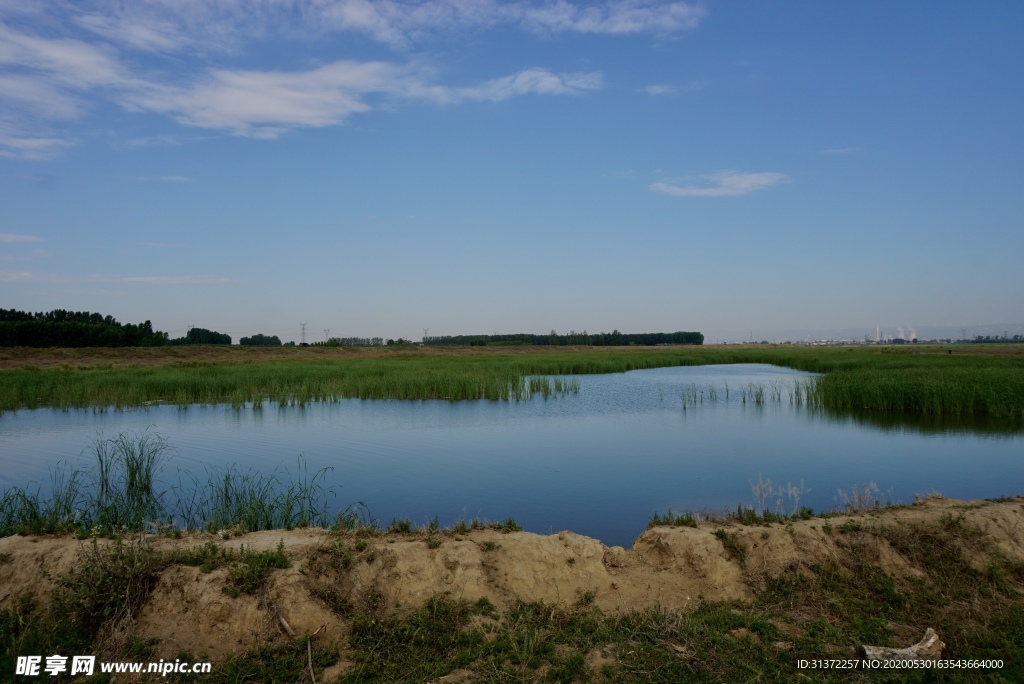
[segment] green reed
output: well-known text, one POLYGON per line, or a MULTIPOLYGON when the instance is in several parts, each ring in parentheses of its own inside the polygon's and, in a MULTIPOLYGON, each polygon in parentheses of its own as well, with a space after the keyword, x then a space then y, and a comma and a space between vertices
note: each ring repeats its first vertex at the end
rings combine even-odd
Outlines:
MULTIPOLYGON (((107 365, 88 368, 50 367, 0 370, 0 409, 135 406, 149 403, 253 405, 260 408, 267 403, 286 405, 351 398, 375 399, 518 400, 537 395, 550 396, 579 391, 557 377, 672 366, 743 363, 767 363, 824 375, 811 381, 789 396, 795 403, 842 410, 846 408, 958 415, 971 413, 1024 419, 1024 357, 1010 349, 1002 354, 958 344, 951 355, 949 349, 914 345, 905 349, 892 347, 813 348, 744 346, 598 350, 571 349, 530 353, 499 353, 447 355, 413 347, 389 357, 213 362, 186 361, 164 366, 107 365)), ((740 389, 743 402, 779 401, 783 386, 740 389)), ((703 387, 703 398, 712 400, 710 391, 703 387)), ((700 403, 702 392, 698 389, 694 403, 700 403)))
POLYGON ((117 534, 134 531, 197 530, 217 531, 229 528, 250 531, 310 526, 328 527, 336 525, 349 528, 370 522, 366 508, 359 503, 337 513, 333 512, 336 488, 325 485, 329 467, 309 474, 306 462, 300 455, 295 476, 282 468, 268 474, 232 466, 208 469, 204 478, 179 470, 177 483, 166 488, 157 480, 171 450, 166 440, 154 433, 126 433, 110 439, 97 439, 92 448, 97 461, 91 468, 79 469, 60 463, 52 473, 49 491, 44 494, 40 485, 7 488, 0 499, 0 534, 72 532, 81 536, 117 534))

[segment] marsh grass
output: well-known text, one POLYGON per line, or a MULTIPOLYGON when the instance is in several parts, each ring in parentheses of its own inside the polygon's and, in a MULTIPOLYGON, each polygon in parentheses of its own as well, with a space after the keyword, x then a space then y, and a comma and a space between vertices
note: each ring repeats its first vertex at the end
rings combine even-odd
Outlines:
MULTIPOLYGON (((388 357, 289 358, 286 350, 271 357, 246 349, 214 361, 188 359, 189 350, 170 350, 169 365, 129 366, 134 350, 118 351, 120 363, 97 363, 91 366, 61 366, 55 362, 0 371, 0 409, 135 406, 158 402, 180 405, 215 404, 262 408, 269 403, 285 406, 351 398, 375 399, 518 400, 538 395, 547 397, 579 391, 572 379, 555 377, 673 366, 745 363, 772 364, 823 375, 800 382, 799 403, 815 408, 957 416, 973 414, 1024 420, 1024 357, 1016 350, 960 345, 952 356, 946 348, 910 345, 906 349, 889 347, 825 348, 767 347, 703 347, 603 350, 573 348, 557 351, 445 354, 435 350, 414 348, 388 357)), ((742 402, 763 403, 766 395, 777 400, 782 387, 747 387, 742 402)), ((796 404, 796 389, 790 395, 796 404)))
POLYGON ((72 533, 82 537, 115 535, 144 530, 155 532, 205 530, 213 533, 223 530, 252 531, 312 526, 351 529, 375 523, 364 503, 359 502, 333 514, 336 487, 325 484, 330 467, 310 474, 305 460, 299 455, 296 475, 280 469, 269 474, 250 469, 242 472, 235 466, 208 469, 205 480, 184 471, 178 471, 178 483, 161 490, 157 479, 171 449, 166 440, 156 434, 127 432, 109 439, 97 438, 93 446, 95 465, 90 469, 75 469, 62 462, 51 473, 51 488, 46 494, 38 484, 5 489, 0 500, 0 537, 15 534, 72 533))
POLYGON ((0 501, 0 535, 6 536, 15 532, 29 533, 76 532, 84 536, 91 533, 107 534, 123 530, 141 530, 147 521, 157 520, 164 510, 162 494, 157 491, 155 477, 165 460, 170 447, 160 435, 146 431, 141 433, 123 433, 113 438, 97 437, 92 446, 95 466, 89 470, 71 469, 67 463, 60 463, 51 473, 50 492, 44 496, 39 485, 6 489, 0 501))
POLYGON ((229 582, 224 591, 233 598, 242 593, 256 595, 263 589, 273 570, 289 568, 290 562, 284 551, 284 544, 282 539, 274 551, 255 551, 242 544, 237 552, 210 541, 201 546, 171 551, 163 556, 162 561, 166 564, 178 564, 198 567, 204 574, 222 567, 227 567, 229 582))
POLYGON ((695 528, 698 526, 698 519, 696 515, 690 511, 685 511, 681 513, 676 513, 670 509, 664 514, 654 513, 648 523, 648 529, 657 526, 683 526, 695 528))
POLYGON ((236 527, 244 531, 314 526, 327 527, 341 523, 346 513, 340 518, 331 518, 328 513, 336 488, 325 486, 326 477, 334 468, 324 468, 310 475, 304 458, 300 454, 296 476, 280 469, 268 474, 250 469, 241 472, 235 465, 208 469, 204 480, 186 473, 179 473, 179 483, 173 487, 174 501, 167 513, 169 524, 181 529, 206 529, 213 532, 236 527))
POLYGON ((838 489, 836 498, 839 509, 847 513, 859 513, 871 510, 895 505, 891 492, 883 498, 883 494, 875 482, 871 481, 867 483, 854 483, 848 493, 842 489, 838 489))
POLYGON ((136 532, 167 534, 180 537, 183 532, 204 531, 229 538, 232 534, 268 530, 316 527, 372 535, 387 531, 408 534, 453 534, 474 529, 492 529, 506 534, 523 530, 511 516, 499 521, 459 520, 443 530, 436 516, 421 526, 408 519, 395 519, 384 529, 362 501, 339 510, 334 504, 338 487, 326 484, 331 467, 311 473, 300 454, 296 474, 280 469, 268 474, 251 469, 242 472, 235 466, 208 469, 204 479, 179 469, 176 484, 160 490, 159 473, 171 448, 165 440, 156 434, 127 432, 110 439, 97 439, 92 447, 97 457, 93 470, 78 470, 61 463, 51 474, 51 490, 45 494, 38 485, 5 489, 0 500, 0 537, 15 534, 75 534, 80 538, 117 537, 136 532))

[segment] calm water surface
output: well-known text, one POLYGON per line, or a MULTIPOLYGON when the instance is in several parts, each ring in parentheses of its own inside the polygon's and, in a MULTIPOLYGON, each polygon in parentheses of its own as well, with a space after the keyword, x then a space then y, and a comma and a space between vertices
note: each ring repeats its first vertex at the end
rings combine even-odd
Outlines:
POLYGON ((244 469, 296 471, 300 453, 312 471, 332 466, 328 482, 337 486, 339 506, 362 500, 383 523, 397 517, 425 523, 436 515, 444 525, 461 517, 497 520, 511 515, 528 531, 547 532, 568 529, 627 547, 654 511, 716 509, 755 504, 750 483, 761 475, 778 483, 805 483, 801 504, 827 510, 837 505, 837 490, 873 480, 886 498, 905 502, 932 490, 961 499, 1024 494, 1024 433, 1013 428, 927 425, 920 428, 857 417, 832 417, 791 404, 788 389, 804 373, 763 365, 733 365, 642 370, 610 375, 579 376, 579 394, 514 402, 474 402, 346 400, 336 403, 280 408, 178 407, 160 406, 131 410, 22 411, 0 415, 0 487, 49 482, 49 472, 62 460, 76 466, 92 465, 88 447, 97 436, 149 429, 167 438, 175 450, 162 475, 174 480, 179 467, 205 478, 206 467, 235 464, 244 469), (741 391, 750 383, 781 387, 782 399, 759 406, 742 402, 741 391), (682 409, 682 392, 694 383, 704 391, 704 403, 682 409), (717 401, 710 401, 708 384, 715 388, 717 401))

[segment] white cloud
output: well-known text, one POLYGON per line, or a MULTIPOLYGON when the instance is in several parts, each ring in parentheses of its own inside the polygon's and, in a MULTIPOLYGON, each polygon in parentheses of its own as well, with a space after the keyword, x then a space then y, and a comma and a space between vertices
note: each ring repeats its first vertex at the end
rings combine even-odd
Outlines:
POLYGON ((85 279, 90 282, 95 282, 150 285, 214 285, 225 284, 233 282, 230 278, 221 276, 207 275, 156 276, 125 276, 91 275, 85 279))
POLYGON ((65 139, 27 136, 10 136, 0 133, 0 157, 17 158, 32 160, 45 160, 58 156, 63 149, 74 144, 74 141, 65 139))
POLYGON ((340 32, 360 34, 395 49, 406 50, 419 43, 471 31, 505 25, 545 34, 573 33, 632 35, 647 33, 661 36, 695 29, 707 14, 701 3, 659 0, 606 0, 602 2, 575 2, 567 0, 137 0, 80 0, 72 5, 61 0, 39 0, 34 3, 47 9, 52 16, 64 15, 71 23, 124 49, 153 53, 169 53, 186 48, 210 52, 235 51, 249 39, 278 35, 303 38, 340 32))
POLYGON ((842 148, 834 148, 822 150, 824 154, 847 154, 854 153, 860 151, 860 148, 854 147, 844 147, 842 148))
MULTIPOLYGON (((95 13, 87 13, 74 17, 73 21, 79 26, 124 47, 146 52, 172 52, 191 42, 187 34, 172 22, 156 18, 141 16, 131 17, 123 15, 117 16, 95 13)), ((130 11, 131 4, 123 8, 130 11)))
POLYGON ((166 175, 168 176, 160 176, 158 179, 162 181, 170 182, 183 183, 190 183, 195 182, 194 178, 182 176, 166 175))
POLYGON ((253 137, 272 138, 291 128, 303 126, 323 126, 340 123, 350 114, 367 111, 371 107, 361 99, 367 93, 398 89, 403 76, 400 70, 387 63, 342 61, 304 72, 272 72, 215 70, 192 86, 154 86, 126 95, 124 99, 128 106, 171 115, 184 125, 224 130, 253 137))
POLYGON ((643 88, 642 91, 649 95, 655 96, 674 95, 678 93, 678 89, 674 86, 666 84, 655 84, 643 88))
POLYGON ((591 5, 566 2, 543 3, 539 6, 523 7, 523 24, 538 29, 555 32, 567 31, 583 33, 608 34, 616 35, 645 33, 666 34, 696 28, 705 15, 705 10, 699 5, 683 2, 648 2, 624 0, 591 5))
POLYGON ((28 282, 34 280, 34 274, 29 271, 18 271, 0 270, 0 282, 28 282))
POLYGON ((39 282, 55 284, 80 283, 105 283, 147 285, 218 285, 232 283, 232 279, 223 276, 209 275, 142 276, 105 275, 95 274, 84 276, 73 276, 50 273, 42 273, 31 271, 16 271, 0 269, 0 282, 39 282))
MULTIPOLYGON (((559 0, 136 0, 128 3, 118 0, 38 0, 39 11, 13 11, 9 0, 0 0, 0 135, 0 156, 33 159, 51 158, 75 142, 64 125, 59 131, 49 126, 79 119, 102 102, 113 102, 130 111, 159 113, 185 125, 259 138, 274 138, 294 128, 336 125, 378 106, 377 98, 450 104, 471 101, 500 101, 523 95, 574 95, 601 88, 602 76, 597 71, 568 73, 537 67, 463 86, 439 83, 436 75, 416 61, 337 61, 307 70, 211 68, 210 54, 240 53, 249 42, 271 38, 301 40, 352 32, 404 52, 428 40, 459 39, 467 32, 507 26, 544 34, 665 35, 696 28, 706 13, 701 4, 661 0, 610 0, 594 3, 559 0)), ((171 139, 160 135, 120 144, 139 145, 171 139)))
POLYGON ((45 75, 50 83, 58 83, 75 90, 84 90, 100 86, 121 85, 131 79, 111 49, 68 38, 44 38, 13 31, 0 21, 0 64, 45 75))
POLYGON ((136 81, 120 63, 112 50, 69 38, 49 38, 30 35, 13 30, 0 20, 0 102, 3 118, 0 122, 0 156, 47 160, 75 142, 65 136, 53 135, 44 121, 73 119, 81 114, 87 103, 86 96, 101 88, 127 87, 136 81))
POLYGON ((77 117, 82 109, 79 99, 61 90, 53 84, 41 79, 22 74, 0 74, 0 92, 6 100, 18 103, 25 109, 50 119, 66 120, 77 117))
POLYGON ((694 93, 704 89, 704 83, 699 80, 694 80, 681 86, 670 84, 653 84, 640 89, 640 92, 653 96, 662 96, 677 95, 683 93, 694 93))
POLYGON ((733 171, 723 171, 696 179, 700 183, 683 185, 659 182, 651 185, 650 189, 675 196, 690 197, 710 197, 741 196, 788 181, 789 177, 784 174, 771 172, 753 173, 741 173, 733 171))
POLYGON ((526 2, 499 2, 492 0, 337 0, 319 3, 314 10, 305 12, 307 17, 318 17, 323 24, 337 30, 362 33, 379 42, 401 49, 440 34, 504 25, 517 25, 528 30, 545 34, 574 33, 621 35, 648 33, 663 35, 696 28, 705 15, 703 7, 695 3, 652 0, 614 0, 598 3, 579 3, 557 0, 526 2))
POLYGON ((0 243, 31 243, 43 241, 43 238, 36 236, 20 234, 0 233, 0 243))
POLYGON ((373 94, 408 100, 426 100, 446 105, 471 100, 498 101, 525 94, 572 95, 601 87, 601 74, 594 72, 557 74, 541 68, 528 69, 472 87, 454 88, 431 83, 429 71, 383 62, 357 62, 344 60, 306 71, 274 72, 216 70, 195 85, 184 87, 154 86, 126 94, 123 99, 128 107, 171 115, 183 125, 223 130, 239 135, 260 138, 272 138, 297 127, 320 127, 343 123, 350 115, 369 111, 373 107, 366 99, 373 94))
POLYGON ((455 91, 458 99, 500 101, 515 96, 530 94, 555 95, 578 95, 587 91, 601 89, 603 77, 600 72, 581 72, 557 74, 543 68, 530 68, 511 75, 491 80, 479 86, 459 89, 455 91))

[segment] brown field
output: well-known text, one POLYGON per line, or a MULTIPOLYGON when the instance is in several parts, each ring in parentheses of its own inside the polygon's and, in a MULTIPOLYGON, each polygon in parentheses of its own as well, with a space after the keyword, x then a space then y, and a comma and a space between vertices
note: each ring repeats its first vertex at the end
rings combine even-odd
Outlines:
MULTIPOLYGON (((434 357, 549 354, 553 353, 614 352, 641 354, 664 350, 707 349, 737 351, 760 351, 767 347, 755 345, 704 345, 700 347, 638 347, 547 346, 433 347, 406 346, 398 347, 244 347, 238 345, 222 346, 209 345, 117 348, 40 348, 14 347, 0 348, 0 369, 35 368, 66 368, 140 366, 163 366, 194 362, 246 363, 251 362, 293 360, 362 359, 398 358, 411 356, 434 357)), ((936 355, 947 354, 951 348, 955 354, 986 358, 999 357, 1024 358, 1024 345, 979 344, 975 345, 919 345, 867 347, 850 347, 859 351, 936 355)), ((814 349, 770 344, 768 348, 802 350, 812 354, 814 349)))
POLYGON ((532 354, 557 352, 574 353, 589 351, 616 351, 642 354, 654 350, 662 350, 666 347, 512 346, 473 347, 464 346, 438 347, 403 346, 395 347, 258 347, 199 345, 185 346, 115 348, 39 348, 17 347, 0 348, 0 369, 11 369, 28 367, 43 368, 111 366, 161 366, 200 361, 234 363, 292 360, 304 360, 394 358, 411 356, 436 357, 532 354))

